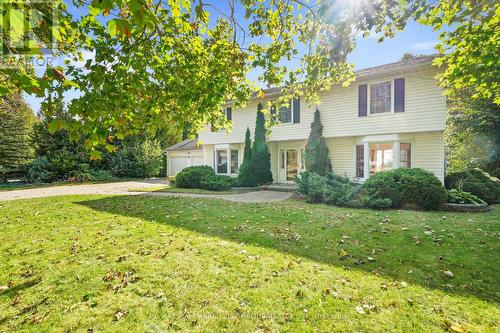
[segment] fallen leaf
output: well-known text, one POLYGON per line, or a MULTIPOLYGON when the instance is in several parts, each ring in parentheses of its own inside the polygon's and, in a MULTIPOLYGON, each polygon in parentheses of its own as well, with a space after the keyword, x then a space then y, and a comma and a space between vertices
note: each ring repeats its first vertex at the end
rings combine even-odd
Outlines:
POLYGON ((365 312, 363 307, 362 306, 358 306, 355 308, 358 313, 360 314, 364 314, 367 312, 365 312))
POLYGON ((125 314, 123 310, 121 309, 120 309, 116 311, 114 315, 114 319, 115 321, 119 321, 124 315, 125 314))
POLYGON ((349 254, 348 252, 343 249, 342 248, 339 252, 339 255, 341 259, 345 259, 349 254))
POLYGON ((444 274, 448 277, 452 278, 454 277, 454 273, 453 273, 450 271, 444 271, 444 274))

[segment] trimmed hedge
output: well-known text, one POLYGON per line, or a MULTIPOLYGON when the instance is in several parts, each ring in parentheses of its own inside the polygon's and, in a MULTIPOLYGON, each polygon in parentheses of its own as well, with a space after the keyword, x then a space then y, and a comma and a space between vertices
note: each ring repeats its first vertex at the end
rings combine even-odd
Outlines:
POLYGON ((451 173, 445 177, 445 186, 449 189, 456 189, 470 193, 480 198, 490 204, 496 203, 500 198, 500 180, 479 169, 470 169, 468 170, 451 173))
POLYGON ((175 180, 176 186, 180 188, 201 188, 202 181, 206 180, 212 177, 215 177, 215 173, 213 169, 209 166, 191 166, 184 169, 177 174, 175 180))
POLYGON ((214 191, 221 191, 228 190, 231 188, 233 181, 232 177, 226 176, 216 175, 212 167, 206 166, 192 166, 184 169, 176 175, 175 180, 175 186, 179 188, 197 188, 209 190, 214 191))
POLYGON ((361 190, 361 202, 365 205, 371 208, 399 208, 406 204, 415 204, 426 210, 434 210, 438 209, 446 202, 447 194, 445 189, 439 180, 430 172, 419 168, 409 169, 403 169, 398 169, 377 173, 367 179, 361 190))

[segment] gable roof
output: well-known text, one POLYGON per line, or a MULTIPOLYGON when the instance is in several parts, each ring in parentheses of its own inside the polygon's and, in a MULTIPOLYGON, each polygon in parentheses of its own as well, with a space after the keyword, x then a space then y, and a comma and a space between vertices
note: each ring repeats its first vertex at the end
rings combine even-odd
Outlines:
POLYGON ((173 145, 165 149, 167 150, 165 151, 187 150, 197 150, 202 149, 201 145, 198 144, 198 140, 197 138, 195 139, 187 139, 173 145))
MULTIPOLYGON (((367 68, 355 71, 356 79, 382 74, 393 71, 398 71, 406 70, 413 67, 423 64, 431 64, 433 60, 438 56, 434 54, 435 55, 427 55, 419 56, 415 58, 411 59, 406 59, 395 62, 372 67, 367 68)), ((273 88, 266 88, 262 89, 266 96, 267 97, 273 97, 280 94, 282 90, 282 87, 275 87, 273 88)), ((259 91, 254 91, 251 98, 257 98, 259 91)))

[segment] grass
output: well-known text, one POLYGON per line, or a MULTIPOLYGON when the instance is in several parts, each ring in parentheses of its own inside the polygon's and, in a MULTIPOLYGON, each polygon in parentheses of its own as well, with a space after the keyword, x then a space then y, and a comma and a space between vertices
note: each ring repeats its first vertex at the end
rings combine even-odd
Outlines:
POLYGON ((29 189, 39 188, 43 188, 59 186, 85 185, 108 183, 124 182, 138 180, 143 180, 138 178, 115 178, 117 179, 103 180, 97 180, 81 182, 73 182, 65 181, 49 183, 34 184, 28 183, 0 183, 0 191, 9 191, 29 189))
POLYGON ((139 331, 254 332, 282 331, 295 332, 382 332, 497 331, 500 320, 499 211, 478 214, 395 211, 380 212, 313 205, 291 200, 273 204, 248 204, 188 198, 133 196, 66 196, 61 197, 0 202, 0 286, 11 286, 0 293, 0 332, 18 330, 36 332, 87 330, 117 332, 139 331))
POLYGON ((158 186, 154 187, 149 187, 131 188, 127 191, 134 192, 159 192, 182 193, 205 194, 217 194, 221 195, 226 194, 238 194, 247 193, 254 190, 233 189, 225 191, 212 191, 203 189, 195 188, 181 188, 170 186, 158 186))

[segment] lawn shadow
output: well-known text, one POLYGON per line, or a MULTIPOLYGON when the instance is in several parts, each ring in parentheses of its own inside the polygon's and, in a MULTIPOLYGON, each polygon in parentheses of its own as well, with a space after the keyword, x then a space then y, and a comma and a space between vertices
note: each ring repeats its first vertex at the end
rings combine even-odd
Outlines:
POLYGON ((379 212, 363 209, 347 209, 290 201, 272 204, 246 204, 215 200, 211 201, 190 198, 139 196, 115 196, 76 203, 98 211, 132 217, 194 231, 206 235, 277 250, 323 263, 370 273, 397 281, 404 281, 422 286, 426 288, 443 290, 447 293, 476 297, 494 303, 500 303, 500 272, 498 266, 491 263, 498 262, 499 252, 497 235, 500 231, 496 222, 499 214, 495 212, 476 215, 477 220, 483 219, 481 225, 460 222, 471 218, 469 214, 461 213, 448 214, 443 218, 443 213, 432 213, 408 211, 397 211, 379 212), (453 271, 453 277, 447 276, 446 271, 453 271))

